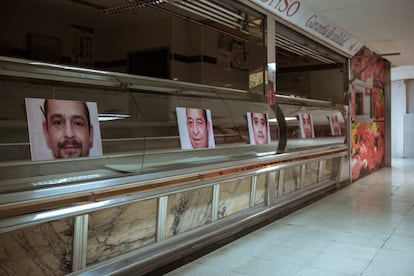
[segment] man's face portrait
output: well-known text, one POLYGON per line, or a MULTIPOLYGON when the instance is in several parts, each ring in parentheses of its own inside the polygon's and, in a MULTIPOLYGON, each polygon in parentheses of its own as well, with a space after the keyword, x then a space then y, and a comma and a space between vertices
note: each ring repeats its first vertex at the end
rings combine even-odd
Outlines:
POLYGON ((63 158, 82 157, 89 156, 89 151, 93 144, 93 128, 91 124, 89 111, 86 103, 79 101, 49 100, 45 100, 43 108, 45 119, 43 122, 43 130, 48 147, 52 150, 54 158, 63 158))
POLYGON ((305 138, 312 138, 313 136, 313 130, 312 121, 309 113, 303 113, 302 116, 302 121, 304 133, 305 138))
POLYGON ((267 144, 268 142, 268 134, 267 123, 266 114, 252 112, 251 115, 252 126, 255 142, 255 144, 267 144))
POLYGON ((210 127, 209 123, 207 119, 206 111, 202 109, 186 108, 186 122, 191 144, 193 148, 208 148, 209 132, 210 127))

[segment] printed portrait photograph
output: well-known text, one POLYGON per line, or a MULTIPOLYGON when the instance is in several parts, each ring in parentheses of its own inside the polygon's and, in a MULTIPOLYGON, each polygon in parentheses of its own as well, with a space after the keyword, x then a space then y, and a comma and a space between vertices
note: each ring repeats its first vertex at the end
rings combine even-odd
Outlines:
POLYGON ((331 132, 332 136, 340 136, 341 134, 341 130, 339 118, 338 114, 332 114, 329 116, 331 132))
POLYGON ((210 148, 215 148, 215 145, 213 129, 213 125, 211 117, 211 112, 209 109, 205 109, 182 107, 177 107, 176 109, 177 121, 179 130, 180 142, 182 150, 183 149, 210 148))
POLYGON ((250 144, 254 145, 261 144, 268 144, 271 142, 269 125, 268 116, 266 113, 250 112, 247 113, 247 118, 250 144))
POLYGON ((314 138, 315 136, 313 122, 312 117, 310 113, 298 113, 300 125, 301 135, 302 138, 314 138))
POLYGON ((102 147, 97 105, 95 102, 89 102, 64 100, 33 98, 26 98, 25 101, 28 125, 31 155, 32 160, 44 160, 81 157, 98 156, 102 156, 102 147))

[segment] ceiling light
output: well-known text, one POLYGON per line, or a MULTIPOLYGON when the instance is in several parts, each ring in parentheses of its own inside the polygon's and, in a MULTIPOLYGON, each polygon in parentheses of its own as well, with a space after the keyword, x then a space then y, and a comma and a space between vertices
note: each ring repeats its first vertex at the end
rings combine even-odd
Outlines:
POLYGON ((99 121, 110 121, 115 120, 126 119, 130 117, 130 115, 118 114, 99 114, 98 117, 99 117, 99 121))

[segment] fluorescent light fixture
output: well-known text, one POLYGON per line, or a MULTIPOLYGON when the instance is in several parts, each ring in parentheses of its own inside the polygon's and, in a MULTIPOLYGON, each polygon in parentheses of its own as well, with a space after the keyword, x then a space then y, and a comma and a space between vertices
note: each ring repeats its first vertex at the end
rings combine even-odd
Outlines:
POLYGON ((276 151, 271 151, 269 152, 264 152, 258 153, 255 155, 261 157, 265 156, 272 155, 276 154, 276 151))
MULTIPOLYGON (((298 120, 298 118, 296 117, 285 117, 285 121, 291 121, 298 120)), ((269 118, 269 123, 277 123, 277 119, 275 118, 271 118, 270 120, 269 118)))
POLYGON ((299 119, 296 117, 285 117, 285 121, 295 121, 299 119))
POLYGON ((99 114, 98 117, 99 117, 99 121, 111 121, 116 120, 125 119, 130 117, 130 115, 120 114, 99 114))

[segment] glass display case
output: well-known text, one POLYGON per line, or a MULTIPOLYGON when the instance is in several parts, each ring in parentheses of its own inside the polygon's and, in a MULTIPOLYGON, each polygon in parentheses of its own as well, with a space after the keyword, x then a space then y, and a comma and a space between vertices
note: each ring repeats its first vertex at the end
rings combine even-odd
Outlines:
POLYGON ((216 88, 173 81, 60 66, 7 58, 1 58, 0 67, 2 94, 0 150, 0 191, 5 192, 50 185, 58 185, 86 180, 111 178, 128 174, 140 174, 148 172, 161 171, 253 157, 257 154, 271 154, 277 146, 278 131, 274 113, 270 107, 264 103, 261 97, 236 90, 216 88), (95 104, 97 108, 95 115, 94 140, 88 157, 62 158, 54 158, 46 142, 47 138, 44 129, 44 103, 46 99, 86 102, 95 104), (215 143, 214 148, 181 149, 177 115, 177 107, 194 108, 210 111, 212 135, 215 143), (270 124, 271 141, 263 145, 249 145, 247 112, 258 112, 267 114, 270 124), (101 147, 99 154, 91 155, 95 147, 101 147), (34 121, 31 134, 29 124, 34 121), (34 158, 37 152, 40 157, 34 158))
POLYGON ((119 176, 193 167, 197 165, 215 164, 220 162, 240 160, 298 150, 308 147, 322 146, 344 143, 344 119, 331 103, 283 96, 277 96, 277 108, 267 105, 264 97, 237 90, 190 84, 181 82, 47 64, 3 57, 0 61, 2 94, 0 150, 0 192, 6 192, 31 189, 41 186, 59 185, 87 180, 113 178, 119 176), (95 112, 94 139, 89 157, 55 158, 46 142, 44 104, 46 99, 86 102, 95 104, 95 112), (179 130, 178 108, 192 108, 210 111, 211 138, 215 145, 204 148, 185 148, 179 130), (255 113, 265 115, 265 135, 270 138, 263 144, 255 143, 253 134, 254 128, 252 121, 255 113), (299 115, 310 114, 312 118, 313 136, 308 139, 301 135, 303 128, 299 115), (339 118, 340 129, 337 135, 332 134, 330 121, 333 115, 339 118), (92 154, 95 148, 101 149, 92 154))
POLYGON ((83 271, 104 275, 120 272, 142 274, 196 248, 210 245, 217 239, 233 236, 235 232, 268 221, 278 212, 306 203, 337 188, 347 147, 344 143, 344 119, 331 103, 277 95, 277 106, 268 106, 265 97, 237 90, 114 73, 54 65, 9 58, 0 58, 1 109, 0 116, 0 243, 5 245, 4 268, 13 275, 46 274, 64 275, 83 271))
POLYGON ((279 95, 277 98, 277 103, 283 114, 284 122, 285 126, 282 127, 286 130, 281 135, 286 141, 285 153, 301 149, 332 144, 343 144, 346 136, 346 126, 345 119, 341 112, 330 102, 297 97, 283 96, 279 95))

